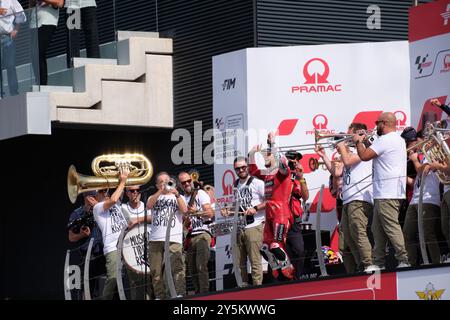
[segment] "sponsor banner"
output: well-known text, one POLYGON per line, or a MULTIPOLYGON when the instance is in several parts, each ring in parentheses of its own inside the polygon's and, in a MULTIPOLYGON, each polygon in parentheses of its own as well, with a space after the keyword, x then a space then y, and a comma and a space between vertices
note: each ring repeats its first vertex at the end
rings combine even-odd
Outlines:
MULTIPOLYGON (((310 144, 301 151, 303 155, 302 163, 309 189, 311 213, 309 223, 315 224, 321 184, 325 186, 323 199, 321 225, 323 230, 333 231, 336 225, 335 200, 329 192, 329 174, 321 165, 317 171, 310 167, 310 160, 319 160, 313 149, 316 130, 323 134, 346 132, 349 124, 356 121, 365 123, 369 129, 375 129, 375 121, 381 113, 387 111, 394 112, 397 118, 397 130, 402 131, 410 122, 410 78, 408 54, 408 41, 392 42, 263 48, 251 48, 213 57, 213 111, 215 127, 218 131, 215 138, 215 184, 219 203, 233 202, 232 181, 236 176, 233 170, 232 161, 236 155, 246 155, 254 145, 261 144, 265 149, 268 131, 278 132, 276 143, 282 147, 310 144)), ((217 270, 223 270, 226 259, 218 257, 217 270)), ((336 157, 336 150, 326 149, 329 158, 336 157)), ((218 241, 217 245, 223 247, 228 244, 218 241)), ((261 157, 256 160, 261 167, 263 162, 261 157)), ((218 282, 217 288, 223 288, 218 282)))
POLYGON ((409 8, 409 40, 412 42, 428 38, 445 34, 450 32, 450 1, 446 0, 447 1, 440 0, 414 7, 409 8))
POLYGON ((439 268, 434 268, 421 270, 403 271, 397 273, 397 280, 398 300, 450 300, 450 267, 441 267, 439 268))
POLYGON ((359 276, 354 276, 337 279, 328 279, 316 280, 305 282, 276 285, 243 290, 238 290, 200 297, 194 299, 201 300, 207 300, 211 299, 216 300, 395 300, 397 291, 395 273, 382 273, 378 274, 359 276), (375 279, 376 275, 379 278, 375 279))
POLYGON ((412 117, 411 122, 413 126, 420 130, 427 121, 434 122, 448 117, 438 107, 431 105, 430 100, 436 98, 443 104, 448 104, 450 101, 450 88, 448 84, 450 79, 450 0, 445 1, 439 1, 415 7, 410 9, 409 20, 410 32, 409 36, 410 46, 411 90, 411 113, 412 117))

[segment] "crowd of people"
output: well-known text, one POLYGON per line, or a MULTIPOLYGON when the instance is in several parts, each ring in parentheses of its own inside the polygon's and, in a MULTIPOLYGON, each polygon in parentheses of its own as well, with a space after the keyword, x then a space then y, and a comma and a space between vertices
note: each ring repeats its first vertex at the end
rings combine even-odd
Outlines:
POLYGON ((47 52, 54 34, 57 29, 61 8, 65 7, 67 11, 66 20, 81 20, 67 25, 67 68, 73 67, 73 57, 80 57, 80 31, 83 31, 86 48, 86 57, 91 58, 100 58, 100 52, 96 13, 96 0, 30 0, 28 13, 17 0, 1 0, 0 5, 0 26, 1 48, 0 52, 1 68, 7 70, 7 80, 5 82, 0 72, 0 84, 2 88, 2 98, 4 94, 3 88, 7 82, 10 96, 19 94, 19 89, 16 66, 16 38, 20 35, 20 30, 27 22, 30 31, 31 43, 26 49, 30 53, 33 72, 36 80, 33 84, 42 85, 48 85, 47 52), (74 14, 75 10, 79 10, 79 14, 74 14), (76 15, 76 19, 71 16, 76 15))
MULTIPOLYGON (((80 250, 86 250, 85 244, 91 237, 96 239, 93 254, 96 258, 103 252, 107 278, 101 298, 112 299, 116 288, 117 268, 117 241, 122 230, 144 223, 149 224, 148 254, 148 278, 127 269, 132 299, 164 299, 170 297, 163 252, 169 247, 171 276, 178 297, 186 296, 186 279, 189 275, 196 294, 210 292, 210 271, 208 267, 211 249, 214 244, 214 234, 211 230, 216 211, 226 218, 237 214, 244 222, 237 232, 236 257, 242 279, 242 287, 263 285, 264 276, 262 258, 268 262, 268 272, 275 281, 301 279, 304 272, 305 251, 302 230, 303 203, 310 197, 301 162, 302 154, 296 151, 280 152, 275 142, 275 136, 271 133, 268 137, 268 149, 262 149, 259 145, 252 148, 247 157, 237 157, 233 164, 237 177, 234 186, 235 197, 238 201, 238 213, 233 208, 217 206, 212 185, 204 186, 188 172, 178 172, 176 183, 168 172, 159 172, 155 177, 157 191, 149 197, 145 203, 141 201, 142 186, 125 186, 129 170, 121 167, 118 187, 109 197, 107 190, 84 193, 84 205, 73 212, 70 218, 71 223, 84 215, 93 215, 96 224, 82 227, 76 233, 69 227, 69 240, 78 243, 80 250), (264 157, 264 168, 259 167, 255 158, 258 152, 264 157), (170 243, 165 245, 166 231, 170 227, 170 243), (124 190, 129 202, 121 203, 121 197, 124 190)), ((450 197, 448 185, 441 185, 437 172, 450 172, 449 164, 433 161, 429 163, 421 151, 423 135, 410 126, 399 135, 396 131, 396 119, 394 113, 384 112, 376 120, 376 140, 367 139, 375 134, 367 131, 366 124, 350 123, 347 133, 350 139, 343 139, 335 144, 340 158, 331 160, 319 143, 315 149, 330 173, 330 191, 336 198, 336 207, 339 223, 339 247, 347 273, 370 272, 385 269, 389 247, 393 248, 397 268, 417 266, 424 262, 419 254, 418 205, 422 200, 424 236, 431 263, 450 262, 448 251, 450 247, 449 219, 450 197), (449 244, 440 243, 441 237, 449 244), (423 195, 420 201, 421 182, 423 195)))

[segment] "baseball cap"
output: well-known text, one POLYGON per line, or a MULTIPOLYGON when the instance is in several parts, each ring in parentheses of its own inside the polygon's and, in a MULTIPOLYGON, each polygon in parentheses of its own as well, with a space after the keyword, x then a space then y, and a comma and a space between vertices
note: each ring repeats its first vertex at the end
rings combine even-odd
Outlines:
POLYGON ((417 131, 412 127, 406 127, 401 134, 401 136, 405 141, 407 143, 412 142, 417 140, 417 131))

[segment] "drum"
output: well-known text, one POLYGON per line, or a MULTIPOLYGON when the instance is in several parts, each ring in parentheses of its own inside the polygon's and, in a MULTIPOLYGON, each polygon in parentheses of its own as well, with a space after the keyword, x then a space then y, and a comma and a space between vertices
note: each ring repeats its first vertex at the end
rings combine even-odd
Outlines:
MULTIPOLYGON (((122 255, 124 264, 130 269, 140 274, 145 274, 144 243, 144 224, 138 224, 126 232, 123 240, 122 251, 122 255)), ((147 225, 147 245, 150 238, 150 225, 147 225)), ((147 274, 149 271, 149 265, 147 265, 147 274)))

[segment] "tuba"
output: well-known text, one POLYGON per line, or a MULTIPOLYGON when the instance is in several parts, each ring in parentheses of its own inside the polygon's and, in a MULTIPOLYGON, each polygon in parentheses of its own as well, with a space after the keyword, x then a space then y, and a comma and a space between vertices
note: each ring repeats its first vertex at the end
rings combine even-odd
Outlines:
MULTIPOLYGON (((446 140, 450 138, 450 132, 443 133, 443 131, 435 130, 425 141, 422 146, 422 152, 426 158, 429 163, 434 162, 433 161, 448 165, 450 164, 450 149, 446 141, 446 140)), ((445 173, 441 171, 437 170, 436 174, 441 183, 446 184, 450 184, 450 176, 445 173)))
POLYGON ((146 184, 151 178, 153 174, 153 167, 150 161, 142 154, 107 154, 98 156, 92 161, 91 166, 93 172, 95 176, 88 176, 77 173, 75 166, 71 165, 68 172, 67 181, 68 196, 71 202, 75 203, 77 196, 82 193, 99 189, 113 188, 118 186, 119 182, 119 169, 127 166, 130 172, 126 181, 126 186, 141 185, 146 184))

